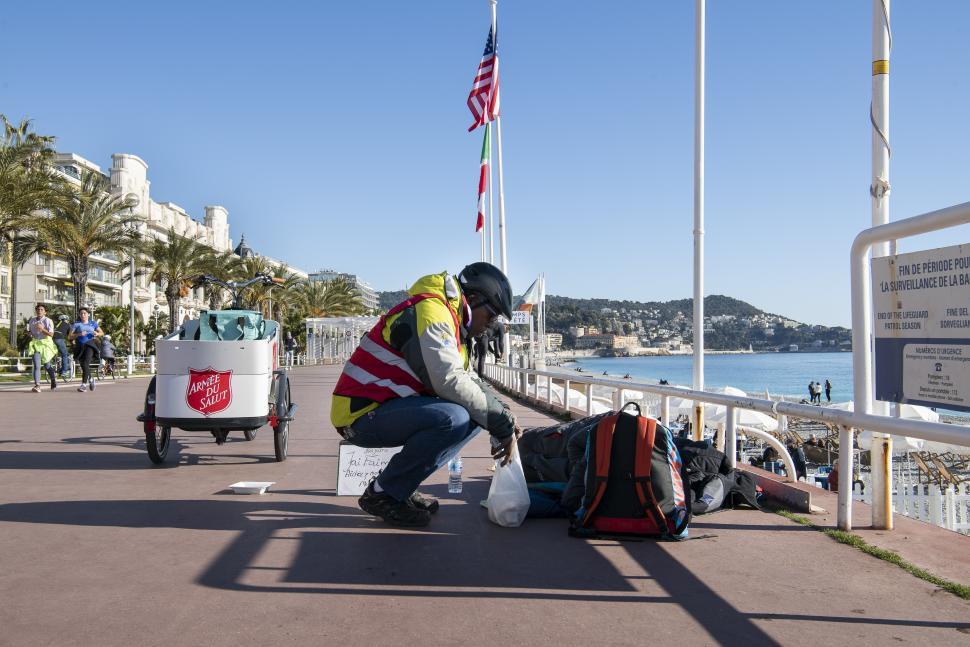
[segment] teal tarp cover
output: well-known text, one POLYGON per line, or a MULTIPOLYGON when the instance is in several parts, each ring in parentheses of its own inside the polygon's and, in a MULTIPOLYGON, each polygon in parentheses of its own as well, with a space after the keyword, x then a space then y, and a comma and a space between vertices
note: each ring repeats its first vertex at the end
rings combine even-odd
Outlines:
POLYGON ((200 316, 200 339, 214 341, 218 340, 225 341, 250 340, 260 339, 264 333, 265 325, 262 315, 257 312, 242 310, 223 310, 214 312, 203 311, 200 316))

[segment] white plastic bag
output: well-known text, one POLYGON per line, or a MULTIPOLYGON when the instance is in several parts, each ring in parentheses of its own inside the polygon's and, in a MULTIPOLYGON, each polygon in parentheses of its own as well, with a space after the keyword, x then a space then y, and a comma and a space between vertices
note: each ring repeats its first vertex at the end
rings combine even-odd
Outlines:
POLYGON ((492 479, 486 504, 490 521, 504 527, 519 527, 525 519, 530 506, 530 500, 527 486, 517 447, 513 449, 512 459, 507 465, 503 466, 497 461, 494 475, 492 479))

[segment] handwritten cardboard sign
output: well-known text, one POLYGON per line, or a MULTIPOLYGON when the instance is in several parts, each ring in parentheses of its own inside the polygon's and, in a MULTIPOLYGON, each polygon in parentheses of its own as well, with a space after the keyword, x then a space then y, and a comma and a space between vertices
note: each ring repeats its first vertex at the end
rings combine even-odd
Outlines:
POLYGON ((338 474, 336 495, 341 496, 358 496, 362 495, 368 484, 387 464, 394 455, 401 451, 402 447, 388 448, 364 448, 342 441, 339 446, 338 474))

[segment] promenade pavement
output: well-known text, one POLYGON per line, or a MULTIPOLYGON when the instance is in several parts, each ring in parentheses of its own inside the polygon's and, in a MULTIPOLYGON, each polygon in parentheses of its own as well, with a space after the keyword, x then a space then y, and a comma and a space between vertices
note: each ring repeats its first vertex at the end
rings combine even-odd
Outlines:
MULTIPOLYGON (((340 367, 313 367, 292 370, 293 397, 300 407, 291 430, 289 460, 276 464, 268 427, 249 443, 240 434, 218 447, 207 434, 176 431, 167 467, 150 466, 136 415, 141 408, 146 380, 120 381, 84 395, 69 388, 51 392, 0 391, 0 645, 451 645, 645 645, 667 640, 690 645, 723 644, 970 644, 970 604, 892 566, 773 514, 747 510, 727 511, 697 519, 691 529, 692 540, 682 543, 587 541, 569 538, 562 520, 529 520, 518 530, 491 525, 478 503, 486 496, 490 476, 487 437, 476 438, 465 451, 465 492, 448 495, 445 470, 435 474, 423 490, 441 498, 442 507, 427 530, 394 530, 357 510, 355 498, 335 496, 338 437, 328 422, 329 401, 340 367), (226 486, 238 480, 277 481, 272 491, 262 497, 232 495, 226 486)), ((547 415, 510 403, 525 426, 549 423, 547 415)))

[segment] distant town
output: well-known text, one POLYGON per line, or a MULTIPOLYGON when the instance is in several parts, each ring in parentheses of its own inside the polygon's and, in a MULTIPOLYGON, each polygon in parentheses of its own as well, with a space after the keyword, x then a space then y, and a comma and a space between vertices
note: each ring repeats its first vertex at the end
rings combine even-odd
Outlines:
MULTIPOLYGON (((693 317, 692 298, 662 302, 637 302, 602 299, 581 299, 550 295, 547 299, 547 321, 546 349, 553 351, 566 351, 607 356, 628 356, 646 354, 679 354, 692 352, 693 336, 693 317)), ((851 332, 848 328, 806 324, 781 315, 767 313, 743 301, 722 295, 705 296, 705 349, 713 351, 794 352, 851 351, 851 332)), ((379 293, 380 308, 387 309, 406 297, 403 291, 379 293)), ((528 332, 523 332, 522 337, 527 340, 528 332)))

